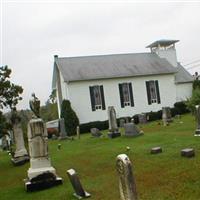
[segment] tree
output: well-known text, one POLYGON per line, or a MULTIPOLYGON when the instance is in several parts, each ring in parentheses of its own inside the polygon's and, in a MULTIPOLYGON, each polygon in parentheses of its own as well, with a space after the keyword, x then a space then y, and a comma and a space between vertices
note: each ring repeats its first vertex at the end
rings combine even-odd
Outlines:
POLYGON ((8 66, 3 66, 1 67, 0 68, 0 109, 2 109, 6 107, 8 107, 12 110, 15 108, 18 103, 18 101, 22 100, 22 97, 19 96, 23 93, 23 89, 21 86, 17 85, 14 84, 10 82, 9 77, 10 79, 11 69, 8 68, 8 66))
POLYGON ((72 110, 71 104, 69 100, 63 100, 61 108, 61 118, 64 118, 65 124, 65 128, 68 136, 74 135, 76 133, 76 129, 78 125, 79 127, 79 120, 76 114, 73 109, 72 110))
POLYGON ((200 105, 200 80, 194 80, 193 83, 193 89, 191 98, 187 100, 186 104, 189 110, 194 114, 196 110, 195 106, 198 105, 200 105))
POLYGON ((1 67, 0 68, 0 134, 2 135, 6 134, 8 129, 11 129, 11 125, 7 122, 5 117, 4 117, 2 112, 3 108, 5 108, 9 107, 11 109, 11 113, 12 112, 16 110, 16 106, 18 102, 19 101, 23 99, 20 96, 21 93, 22 95, 23 89, 21 86, 11 83, 10 78, 11 73, 11 69, 8 68, 8 66, 3 66, 1 67))

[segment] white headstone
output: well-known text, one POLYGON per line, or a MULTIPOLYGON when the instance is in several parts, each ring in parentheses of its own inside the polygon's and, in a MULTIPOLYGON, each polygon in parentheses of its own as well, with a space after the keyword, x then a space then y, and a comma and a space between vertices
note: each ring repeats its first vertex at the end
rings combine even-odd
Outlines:
POLYGON ((137 196, 135 179, 132 170, 132 166, 131 162, 126 154, 121 154, 117 156, 116 163, 116 168, 118 173, 119 179, 119 187, 121 200, 137 200, 137 196))
POLYGON ((48 143, 47 130, 45 125, 42 119, 38 118, 36 119, 31 119, 28 125, 28 139, 29 143, 30 161, 30 167, 28 170, 28 179, 26 183, 26 188, 28 191, 31 190, 36 190, 41 188, 42 187, 48 187, 62 183, 62 179, 58 177, 57 177, 55 168, 52 167, 49 156, 48 151, 48 143))

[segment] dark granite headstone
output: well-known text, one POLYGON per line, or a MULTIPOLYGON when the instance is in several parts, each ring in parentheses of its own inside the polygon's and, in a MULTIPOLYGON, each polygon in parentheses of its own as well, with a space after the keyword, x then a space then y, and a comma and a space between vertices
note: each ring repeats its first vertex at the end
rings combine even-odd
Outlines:
POLYGON ((185 148, 187 149, 182 149, 181 152, 181 156, 191 158, 189 157, 194 157, 195 155, 194 149, 192 148, 185 148))
POLYGON ((79 199, 86 198, 90 197, 91 195, 84 190, 82 186, 78 176, 75 170, 73 169, 69 169, 68 171, 67 169, 67 174, 73 187, 75 192, 74 195, 76 197, 79 199))

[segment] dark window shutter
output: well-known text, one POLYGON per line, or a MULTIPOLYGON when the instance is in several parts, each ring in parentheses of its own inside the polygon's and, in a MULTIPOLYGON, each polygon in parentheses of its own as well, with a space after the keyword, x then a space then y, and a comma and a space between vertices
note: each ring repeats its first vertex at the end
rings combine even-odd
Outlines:
POLYGON ((90 92, 90 96, 91 102, 92 111, 95 111, 95 104, 94 93, 93 88, 91 85, 89 88, 90 92))
POLYGON ((160 94, 159 89, 158 80, 155 81, 156 86, 157 100, 158 104, 162 103, 161 102, 160 98, 160 94))
POLYGON ((150 106, 151 102, 151 98, 150 91, 149 81, 146 81, 146 85, 147 95, 148 103, 150 106))
POLYGON ((129 90, 130 94, 131 106, 134 107, 133 93, 132 87, 132 83, 129 83, 129 90))
POLYGON ((122 84, 119 84, 119 92, 120 96, 121 108, 124 108, 124 101, 122 88, 122 84))
POLYGON ((104 94, 103 85, 101 85, 100 88, 101 95, 102 105, 102 110, 105 110, 106 109, 105 104, 104 94))

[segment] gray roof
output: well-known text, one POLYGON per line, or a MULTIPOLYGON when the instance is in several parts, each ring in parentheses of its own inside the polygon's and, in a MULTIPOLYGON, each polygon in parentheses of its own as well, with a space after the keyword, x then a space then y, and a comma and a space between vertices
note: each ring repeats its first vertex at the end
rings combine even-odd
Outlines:
POLYGON ((177 66, 178 71, 175 75, 175 83, 185 83, 192 82, 194 81, 194 77, 179 63, 178 64, 178 68, 177 66))
POLYGON ((63 75, 64 81, 68 82, 73 81, 88 80, 103 79, 123 77, 143 76, 148 75, 164 74, 168 74, 177 72, 177 69, 172 66, 167 60, 158 56, 154 53, 137 53, 135 54, 123 54, 107 55, 93 56, 75 57, 71 57, 61 58, 59 57, 55 59, 55 63, 63 75))
POLYGON ((159 45, 164 46, 168 46, 172 44, 174 44, 180 41, 178 40, 170 40, 162 39, 164 40, 159 40, 152 43, 145 48, 159 47, 157 46, 159 45))

